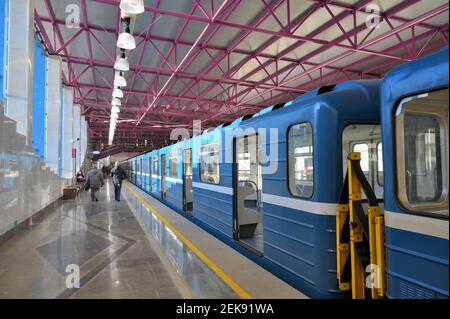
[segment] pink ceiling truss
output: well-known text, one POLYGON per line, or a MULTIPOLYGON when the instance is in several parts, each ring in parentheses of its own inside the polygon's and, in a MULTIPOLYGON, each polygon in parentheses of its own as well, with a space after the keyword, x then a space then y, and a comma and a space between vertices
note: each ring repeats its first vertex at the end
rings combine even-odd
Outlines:
MULTIPOLYGON (((180 6, 169 0, 155 0, 137 20, 134 35, 137 45, 133 56, 129 56, 131 70, 127 74, 128 87, 124 89, 125 96, 114 143, 128 146, 133 145, 157 147, 167 142, 170 131, 177 127, 192 128, 193 120, 201 120, 204 128, 231 121, 240 116, 256 112, 262 108, 292 99, 315 88, 348 80, 382 78, 385 72, 397 64, 410 61, 448 45, 448 1, 405 0, 393 2, 378 12, 368 11, 368 6, 379 1, 362 0, 358 1, 332 0, 208 0, 180 1, 180 6), (374 18, 379 22, 378 27, 367 27, 374 18), (176 30, 169 35, 163 31, 171 28, 176 30)), ((115 45, 120 29, 120 17, 119 0, 79 0, 81 19, 80 29, 67 30, 63 0, 41 0, 35 11, 35 26, 49 54, 60 55, 67 66, 63 75, 64 85, 74 86, 75 102, 80 104, 89 123, 90 139, 94 145, 107 144, 110 109, 110 98, 113 88, 113 67, 117 53, 115 45)))

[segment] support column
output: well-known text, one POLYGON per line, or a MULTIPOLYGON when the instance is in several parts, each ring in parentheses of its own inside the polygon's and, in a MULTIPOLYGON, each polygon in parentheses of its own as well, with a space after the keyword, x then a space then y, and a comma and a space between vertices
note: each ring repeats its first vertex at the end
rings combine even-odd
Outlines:
POLYGON ((16 131, 25 137, 27 146, 31 147, 32 143, 31 128, 32 130, 32 112, 33 64, 32 64, 34 52, 33 40, 34 34, 34 0, 1 0, 7 1, 8 7, 9 28, 8 30, 7 59, 6 63, 7 67, 6 84, 6 105, 5 112, 8 117, 15 121, 17 125, 16 131))
POLYGON ((61 58, 56 56, 49 56, 47 60, 46 95, 46 164, 54 173, 59 175, 60 142, 61 114, 61 58))
POLYGON ((74 170, 74 165, 72 155, 73 129, 73 87, 64 87, 63 92, 63 117, 62 130, 63 134, 62 139, 62 144, 63 148, 61 153, 62 157, 62 177, 69 179, 73 178, 74 170))
POLYGON ((81 106, 78 104, 74 104, 73 109, 73 130, 72 147, 75 148, 76 152, 76 158, 74 162, 76 167, 75 168, 76 171, 80 170, 81 164, 80 154, 81 154, 80 146, 81 134, 81 106))
POLYGON ((87 126, 86 123, 85 116, 81 116, 81 121, 80 119, 81 125, 81 131, 80 135, 81 137, 80 142, 81 140, 80 147, 80 151, 81 163, 83 164, 85 160, 86 156, 86 130, 87 126))

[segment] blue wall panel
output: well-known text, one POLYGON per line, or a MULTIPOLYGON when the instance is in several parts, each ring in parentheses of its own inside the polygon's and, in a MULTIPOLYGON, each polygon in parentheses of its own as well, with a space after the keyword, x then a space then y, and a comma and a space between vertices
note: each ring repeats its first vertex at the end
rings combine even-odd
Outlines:
POLYGON ((32 124, 32 141, 36 156, 40 156, 43 161, 45 158, 45 118, 46 108, 45 103, 46 87, 45 89, 46 81, 46 54, 38 39, 35 36, 34 43, 34 56, 33 67, 34 65, 33 73, 33 101, 32 124))

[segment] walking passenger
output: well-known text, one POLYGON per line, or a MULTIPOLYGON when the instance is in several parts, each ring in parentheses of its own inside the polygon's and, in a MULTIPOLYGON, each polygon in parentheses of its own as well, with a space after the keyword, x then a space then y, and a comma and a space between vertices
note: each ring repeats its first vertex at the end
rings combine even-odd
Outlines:
POLYGON ((102 174, 96 169, 95 164, 92 164, 92 166, 90 170, 89 170, 87 174, 86 185, 86 189, 87 191, 90 187, 91 193, 91 200, 94 201, 98 201, 98 198, 97 193, 101 187, 103 187, 104 182, 102 174))
POLYGON ((120 197, 121 191, 122 181, 127 178, 127 177, 124 171, 118 164, 118 162, 116 162, 114 168, 112 169, 110 174, 113 178, 113 182, 115 190, 115 199, 116 201, 120 201, 120 197))
POLYGON ((108 175, 107 174, 107 166, 105 165, 103 165, 101 171, 102 169, 103 178, 106 179, 108 175))

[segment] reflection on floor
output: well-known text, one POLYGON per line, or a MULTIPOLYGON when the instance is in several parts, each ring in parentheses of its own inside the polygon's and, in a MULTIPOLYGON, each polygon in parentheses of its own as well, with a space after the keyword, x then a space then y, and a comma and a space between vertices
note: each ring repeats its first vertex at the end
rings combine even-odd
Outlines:
POLYGON ((167 227, 141 202, 125 187, 124 190, 124 196, 132 209, 142 222, 143 227, 151 237, 150 241, 156 243, 158 247, 169 260, 172 267, 175 267, 177 274, 182 277, 182 282, 187 286, 186 289, 191 293, 193 298, 237 298, 237 295, 219 278, 190 250, 176 236, 171 230, 167 227))
POLYGON ((233 292, 222 282, 169 232, 132 198, 127 195, 127 201, 115 202, 112 197, 114 192, 109 180, 101 192, 99 202, 91 202, 87 194, 81 194, 78 200, 64 202, 61 206, 46 214, 34 219, 26 227, 0 246, 0 298, 183 298, 198 297, 235 298, 233 292), (80 269, 80 289, 66 288, 67 265, 78 265, 80 269), (146 214, 151 232, 144 232, 127 203, 128 201, 135 213, 146 214))

